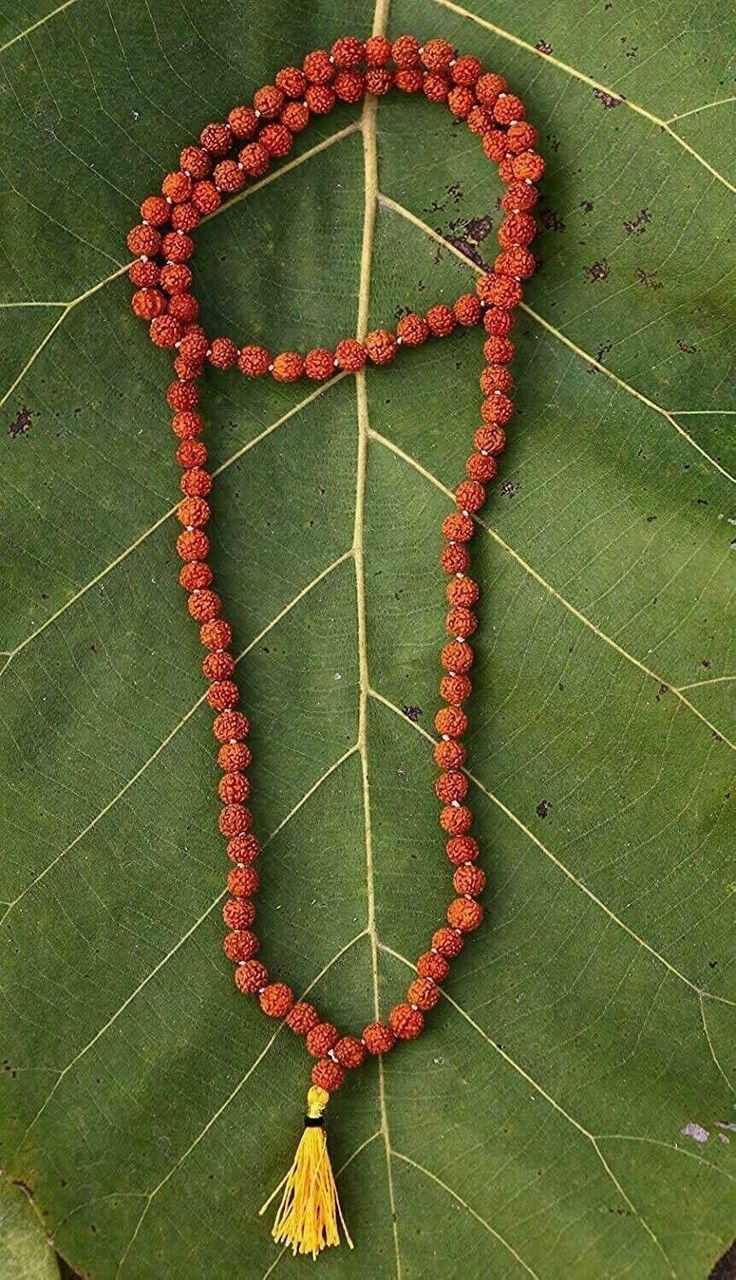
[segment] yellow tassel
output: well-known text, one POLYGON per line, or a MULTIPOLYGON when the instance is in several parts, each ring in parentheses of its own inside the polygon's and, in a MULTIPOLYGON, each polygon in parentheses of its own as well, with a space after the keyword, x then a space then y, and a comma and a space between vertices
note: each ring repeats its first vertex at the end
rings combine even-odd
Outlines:
POLYGON ((328 1091, 314 1085, 308 1092, 305 1127, 290 1170, 260 1210, 262 1215, 277 1196, 282 1193, 272 1232, 273 1239, 290 1247, 293 1254, 311 1254, 315 1260, 321 1250, 328 1246, 337 1246, 340 1242, 338 1226, 342 1227, 348 1247, 354 1248, 342 1214, 328 1153, 323 1114, 329 1098, 328 1091))

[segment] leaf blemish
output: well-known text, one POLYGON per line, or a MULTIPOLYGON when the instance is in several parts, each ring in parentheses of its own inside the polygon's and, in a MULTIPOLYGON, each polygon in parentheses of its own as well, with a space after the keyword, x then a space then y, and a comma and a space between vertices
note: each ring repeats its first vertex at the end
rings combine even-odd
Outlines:
POLYGON ((651 210, 644 208, 632 219, 623 221, 624 228, 628 234, 634 234, 638 235, 643 233, 652 220, 651 210))
POLYGON ((15 419, 10 425, 8 429, 8 434, 14 439, 27 433, 31 427, 33 414, 25 405, 18 412, 15 419))
POLYGON ((597 88, 593 90, 593 95, 597 100, 601 102, 606 110, 614 109, 625 102, 625 97, 610 94, 601 89, 597 88))
POLYGON ((411 704, 402 706, 401 711, 412 723, 417 723, 422 715, 422 711, 421 707, 411 704))
POLYGON ((589 282, 594 282, 607 279, 610 273, 610 269, 606 260, 603 259, 583 269, 589 282))
POLYGON ((634 274, 635 280, 649 289, 657 290, 663 288, 663 283, 657 279, 656 274, 641 267, 636 267, 634 274))
POLYGON ((544 799, 537 805, 536 810, 537 816, 544 820, 547 817, 552 806, 552 800, 544 799))
POLYGON ((680 1132, 684 1136, 690 1137, 700 1144, 706 1143, 710 1135, 708 1130, 696 1122, 689 1122, 682 1127, 680 1132))

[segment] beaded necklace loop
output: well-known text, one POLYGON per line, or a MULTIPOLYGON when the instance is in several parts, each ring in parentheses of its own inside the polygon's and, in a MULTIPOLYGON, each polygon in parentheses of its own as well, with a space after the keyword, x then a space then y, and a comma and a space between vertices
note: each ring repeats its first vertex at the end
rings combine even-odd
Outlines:
POLYGON ((221 770, 219 827, 232 865, 227 878, 224 953, 234 964, 237 990, 258 997, 262 1010, 302 1037, 313 1060, 305 1130, 292 1167, 277 1192, 284 1191, 272 1235, 299 1253, 317 1254, 325 1246, 339 1243, 339 1223, 348 1240, 326 1151, 322 1117, 330 1093, 342 1087, 347 1072, 419 1035, 466 936, 482 923, 485 874, 477 864, 480 848, 470 833, 473 817, 467 803, 465 703, 470 695, 479 584, 470 576, 469 544, 506 441, 505 428, 513 414, 510 335, 525 280, 537 266, 529 247, 535 235, 536 184, 545 169, 534 127, 525 120, 525 107, 500 75, 486 72, 475 56, 459 56, 445 39, 396 38, 340 36, 330 49, 308 52, 301 67, 287 66, 254 93, 251 104, 235 106, 225 121, 206 124, 197 144, 183 147, 179 169, 166 175, 159 194, 148 196, 140 206, 141 222, 128 233, 133 312, 147 323, 152 343, 172 351, 175 378, 167 389, 183 496, 178 506, 180 578, 206 654, 202 663, 221 770), (385 1020, 372 1022, 358 1035, 343 1034, 281 980, 274 980, 260 959, 253 900, 260 880, 255 866, 260 850, 249 807, 249 721, 239 707, 230 625, 213 582, 207 533, 213 477, 208 469, 197 383, 207 363, 218 370, 236 366, 247 377, 289 382, 305 377, 316 382, 392 362, 400 351, 482 322, 485 332, 481 417, 455 498, 456 509, 443 519, 441 565, 448 578, 446 628, 450 639, 441 650, 440 708, 435 717, 436 790, 455 896, 416 966, 416 977, 385 1020), (199 324, 191 261, 198 222, 288 154, 295 138, 315 116, 327 115, 337 102, 358 103, 367 94, 383 96, 393 88, 443 104, 477 136, 505 186, 494 269, 478 277, 476 294, 461 294, 454 303, 403 315, 394 328, 340 339, 334 347, 273 354, 259 344, 237 345, 229 336, 210 337, 199 324))

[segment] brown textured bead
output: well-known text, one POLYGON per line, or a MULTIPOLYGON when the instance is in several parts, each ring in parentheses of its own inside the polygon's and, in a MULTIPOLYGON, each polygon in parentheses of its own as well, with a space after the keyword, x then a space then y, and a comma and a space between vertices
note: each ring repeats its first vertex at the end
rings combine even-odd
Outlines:
POLYGON ((329 1058, 323 1058, 312 1067, 311 1078, 313 1084, 331 1092, 340 1088, 344 1082, 345 1072, 340 1065, 329 1058))
POLYGON ((289 98, 294 99, 303 97, 308 82, 307 78, 302 70, 293 66, 287 66, 278 71, 275 77, 276 86, 289 98))
POLYGON ((255 994, 267 985, 269 976, 266 968, 261 962, 251 959, 242 964, 235 970, 234 979, 239 990, 245 994, 255 994))
POLYGON ((273 378, 277 381, 286 383, 298 380, 304 373, 304 358, 297 352, 283 352, 274 357, 271 371, 273 378))
POLYGON ((260 994, 260 1007, 267 1016, 278 1018, 285 1018, 294 1004, 293 992, 289 986, 281 982, 269 984, 260 994))
POLYGON ((178 537, 176 545, 178 554, 183 560, 188 561, 198 560, 207 555, 209 547, 209 543, 205 534, 199 529, 186 530, 178 537))
POLYGON ((420 977, 409 985, 407 992, 407 1000, 410 1005, 416 1005, 420 1010, 427 1011, 435 1007, 441 997, 440 989, 432 979, 420 977))
POLYGON ((321 1022, 310 1030, 307 1036, 307 1049, 310 1055, 317 1058, 321 1057, 333 1049, 339 1038, 339 1032, 331 1023, 321 1022))
POLYGON ((453 876, 453 886, 457 895, 467 895, 475 897, 482 893, 486 884, 486 876, 482 869, 472 864, 464 863, 457 868, 453 876))
POLYGON ((253 137, 258 129, 258 118, 254 110, 250 106, 239 105, 232 109, 228 117, 228 123, 234 138, 241 139, 247 139, 253 137))
POLYGON ((235 661, 232 655, 224 650, 207 654, 202 663, 203 673, 207 679, 215 681, 228 679, 234 671, 235 661))
POLYGON ((248 734, 250 726, 246 717, 242 712, 230 711, 224 711, 217 716, 213 724, 213 731, 216 737, 222 742, 242 740, 248 734))
POLYGON ((421 61, 420 52, 419 40, 413 35, 401 35, 394 40, 391 49, 391 56, 395 65, 400 68, 419 66, 421 61))
POLYGON ((218 794, 224 803, 230 805, 236 803, 242 803, 249 798, 250 790, 249 780, 241 773, 234 772, 223 775, 218 786, 218 794))
POLYGON ((395 1036, 390 1026, 380 1022, 374 1022, 365 1027, 363 1033, 363 1040, 370 1055, 378 1055, 386 1053, 393 1048, 395 1041, 395 1036))
POLYGON ((446 707, 439 710, 434 719, 435 728, 440 735, 452 738, 460 737, 467 731, 468 723, 467 715, 457 707, 446 707))
POLYGON ((459 806, 447 805, 440 811, 440 824, 447 834, 453 836, 466 834, 472 825, 473 817, 471 810, 466 806, 459 806))
POLYGON ((460 482, 455 491, 455 496, 458 507, 463 510, 473 513, 479 511, 485 503, 486 497, 485 487, 478 482, 470 480, 460 482))
POLYGON ((212 571, 207 563, 196 561, 192 561, 184 564, 180 572, 180 583, 185 590, 191 591, 207 587, 212 580, 212 571))
POLYGON ((264 347, 256 345, 242 347, 239 353, 237 363, 241 372, 248 377, 259 377, 267 373, 271 362, 270 354, 264 347))
POLYGON ((429 336, 429 326, 425 318, 414 313, 409 313, 401 317, 397 323, 396 329, 397 337, 404 345, 412 347, 421 345, 429 336))
POLYGON ((322 348, 317 348, 307 352, 304 363, 306 376, 312 379, 321 381, 326 380, 334 376, 336 371, 332 352, 322 348))
POLYGON ((237 864, 250 864, 257 858, 260 852, 260 841, 251 833, 236 835, 228 841, 227 848, 228 857, 237 864))
POLYGON ((222 618, 201 627, 200 632, 200 641, 207 648, 213 650, 228 647, 232 640, 232 631, 229 624, 222 618))
POLYGON ((223 943, 223 949, 228 959, 234 962, 251 960, 259 951, 259 941, 256 935, 250 930, 240 930, 227 933, 223 943))
POLYGON ((415 1039, 422 1031, 424 1024, 424 1017, 419 1009, 412 1009, 410 1005, 405 1003, 401 1003, 394 1006, 389 1015, 389 1023, 397 1039, 406 1040, 415 1039))
POLYGON ((423 87, 423 73, 419 67, 409 67, 407 68, 401 68, 395 73, 394 80, 395 87, 401 91, 408 93, 419 93, 423 87))
POLYGON ((443 548, 440 558, 440 562, 444 572, 451 574, 460 573, 464 573, 470 565, 470 556, 466 547, 459 544, 452 544, 443 548))
POLYGON ((450 673, 466 674, 471 668, 474 660, 474 653, 472 647, 467 643, 462 643, 455 641, 443 647, 441 654, 442 666, 450 673))
POLYGON ((454 801, 462 801, 467 793, 469 784, 466 775, 458 771, 447 771, 440 774, 435 783, 435 791, 438 798, 447 803, 454 801))
POLYGON ((245 806, 236 804, 227 805, 221 810, 218 821, 219 828, 222 834, 229 838, 239 835, 248 833, 252 825, 252 814, 245 806))
POLYGON ((342 370, 349 372, 356 372, 364 367, 367 359, 367 354, 364 346, 355 339, 344 339, 338 343, 335 349, 335 359, 342 370))
POLYGON ((429 951, 421 954, 417 961, 417 972, 420 977, 432 979, 435 983, 440 983, 446 979, 450 971, 450 966, 447 959, 436 951, 429 951))
POLYGON ((477 628, 477 619, 472 610, 460 607, 454 607, 446 617, 446 628, 450 635, 466 638, 474 633, 477 628))
POLYGON ((257 892, 259 884, 259 874, 253 866, 233 866, 228 874, 227 886, 230 893, 240 898, 248 898, 257 892))
POLYGON ((364 343, 369 358, 375 365, 384 365, 389 363, 394 359, 397 349, 396 337, 387 330, 375 330, 366 335, 364 343))
POLYGON ((331 86, 319 84, 310 84, 305 92, 305 101, 311 112, 317 115, 327 115, 335 105, 335 94, 331 86))
POLYGON ((470 88, 463 86, 456 86, 449 91, 447 102, 449 110, 456 119, 467 119, 473 109, 478 104, 474 94, 470 88))
POLYGON ((439 337, 447 336, 456 328, 457 321, 453 309, 444 304, 436 304, 428 309, 426 313, 426 320, 432 336, 439 337))
POLYGON ((454 513, 444 518, 442 529, 445 538, 450 542, 466 543, 471 540, 475 531, 475 525, 470 515, 465 515, 461 513, 454 513))
POLYGON ((443 677, 440 683, 440 695, 442 699, 451 705, 460 706, 470 695, 472 691, 472 683, 467 676, 459 675, 451 676, 447 675, 443 677))
POLYGON ((221 611, 222 603, 218 594, 208 589, 193 592, 187 602, 189 613, 195 621, 202 623, 216 619, 221 611))
POLYGON ((206 497, 212 489, 212 477, 206 470, 196 467, 184 472, 181 478, 180 485, 183 493, 192 497, 206 497))
POLYGON ((333 1051, 340 1065, 347 1069, 355 1069, 361 1066, 365 1059, 367 1050, 361 1040, 354 1036, 345 1036, 338 1040, 333 1051))
MULTIPOLYGON (((252 758, 252 753, 245 743, 238 742, 234 743, 226 743, 221 746, 218 753, 218 763, 221 769, 228 771, 244 770, 250 765, 252 758)), ((221 655, 209 655, 213 657, 221 655)))
POLYGON ((467 576, 455 577, 448 583, 446 589, 446 598, 450 604, 460 607, 470 607, 478 601, 480 594, 480 589, 477 582, 467 576))
POLYGON ((421 53, 421 59, 426 69, 434 71, 444 71, 449 69, 454 56, 454 50, 448 41, 443 38, 432 38, 424 43, 421 53))
POLYGON ((436 949, 442 956, 451 959, 459 955, 463 947, 463 938, 454 928, 444 927, 440 927, 432 936, 432 947, 436 949))
MULTIPOLYGON (((447 769, 459 768, 464 764, 467 754, 465 746, 457 740, 443 740, 435 744, 433 755, 435 762, 440 768, 447 769)), ((445 679, 461 679, 464 677, 445 677, 445 679)))
POLYGON ((466 461, 466 473, 470 479, 477 480, 482 483, 486 483, 493 479, 497 472, 497 465, 494 457, 490 456, 485 456, 481 453, 472 453, 466 461))
POLYGON ((450 83, 446 76, 438 73, 426 72, 424 76, 423 86, 425 97, 430 101, 438 103, 444 103, 448 100, 450 89, 450 83))
POLYGON ((187 468, 195 466, 203 465, 208 456, 206 447, 202 441, 192 439, 182 441, 176 452, 176 456, 177 460, 181 466, 187 468))
POLYGON ((478 429, 474 435, 474 444, 487 455, 498 455, 504 450, 506 443, 506 434, 504 428, 499 424, 488 424, 478 429))
POLYGON ((246 930, 255 922, 256 911, 252 902, 244 898, 233 898, 226 903, 223 909, 223 921, 230 930, 246 930))
POLYGON ((294 1034, 305 1036, 320 1023, 320 1015, 314 1006, 307 1002, 296 1002, 286 1017, 286 1024, 294 1034))
POLYGON ((239 689, 233 681, 225 680, 212 683, 207 692, 207 701, 212 708, 220 711, 234 708, 239 700, 239 689))
POLYGON ((453 308, 456 319, 462 326, 472 326, 478 324, 482 315, 482 310, 479 298, 473 294, 465 294, 458 298, 455 303, 453 308))
POLYGON ((464 933, 475 930, 483 920, 484 912, 482 906, 473 900, 462 897, 458 897, 451 902, 447 911, 447 920, 452 928, 459 929, 464 933))

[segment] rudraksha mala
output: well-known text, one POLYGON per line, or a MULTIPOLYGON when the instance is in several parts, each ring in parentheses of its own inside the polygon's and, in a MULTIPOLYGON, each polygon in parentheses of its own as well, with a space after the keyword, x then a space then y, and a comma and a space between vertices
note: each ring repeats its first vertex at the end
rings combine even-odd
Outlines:
POLYGON ((478 584, 469 574, 469 544, 506 439, 505 428, 513 413, 510 336, 524 281, 537 265, 529 247, 535 234, 536 183, 545 169, 534 127, 526 121, 524 105, 499 74, 485 72, 476 56, 459 56, 445 39, 396 38, 341 36, 330 49, 309 52, 300 67, 288 66, 255 92, 250 104, 235 106, 226 120, 205 125, 198 142, 182 149, 179 165, 140 206, 141 220, 128 234, 134 314, 147 321, 152 343, 172 350, 175 379, 166 391, 182 474, 177 551, 183 563, 179 577, 206 653, 202 665, 221 767, 219 825, 232 866, 227 879, 225 955, 234 963, 237 990, 257 997, 264 1012, 305 1038, 312 1065, 305 1130, 293 1165, 277 1192, 283 1195, 273 1233, 297 1252, 315 1255, 326 1245, 339 1243, 338 1224, 343 1222, 326 1151, 322 1115, 329 1096, 370 1055, 380 1055, 421 1034, 426 1015, 437 1003, 452 960, 461 953, 465 934, 479 927, 485 913, 478 899, 485 887, 467 797, 465 704, 470 694, 478 584), (385 1020, 371 1023, 358 1035, 343 1034, 306 1001, 297 1001, 289 984, 273 978, 260 959, 254 902, 259 877, 255 866, 260 849, 249 808, 249 721, 239 707, 230 625, 213 582, 207 533, 213 477, 208 469, 197 383, 206 363, 223 370, 236 365, 247 378, 325 381, 337 375, 391 363, 401 350, 482 322, 486 333, 479 428, 455 494, 456 509, 444 517, 441 562, 446 578, 448 642, 441 651, 440 709, 435 716, 436 789, 455 896, 416 966, 416 977, 385 1020), (257 343, 240 346, 228 336, 209 336, 199 324, 191 263, 198 222, 288 154, 313 115, 327 115, 338 102, 357 103, 367 94, 384 95, 393 88, 443 104, 477 136, 487 157, 496 162, 505 189, 494 270, 479 277, 476 292, 402 317, 394 327, 340 339, 334 347, 273 354, 257 343))

